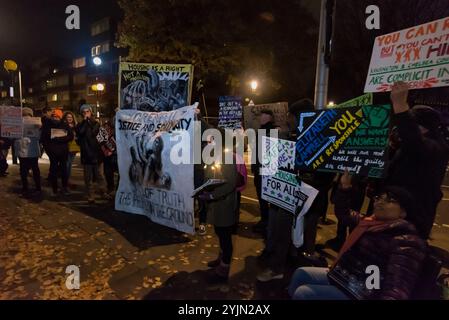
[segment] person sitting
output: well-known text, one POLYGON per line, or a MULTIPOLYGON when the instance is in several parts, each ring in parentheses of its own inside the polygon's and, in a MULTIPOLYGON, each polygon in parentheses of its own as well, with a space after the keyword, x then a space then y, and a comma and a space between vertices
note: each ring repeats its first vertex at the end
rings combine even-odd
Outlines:
MULTIPOLYGON (((407 214, 413 211, 413 198, 405 189, 394 186, 388 186, 381 194, 376 197, 372 216, 361 219, 359 214, 353 213, 353 221, 357 225, 344 244, 336 260, 330 269, 312 267, 296 269, 288 289, 290 295, 293 299, 302 300, 336 300, 359 299, 387 299, 398 300, 409 299, 420 274, 424 259, 427 253, 427 244, 419 235, 414 225, 405 220, 407 214), (370 274, 367 270, 371 270, 373 266, 378 268, 379 274, 378 285, 373 288, 367 285, 370 274)), ((351 179, 347 170, 342 177, 335 201, 335 205, 341 210, 350 210, 350 201, 351 179)))

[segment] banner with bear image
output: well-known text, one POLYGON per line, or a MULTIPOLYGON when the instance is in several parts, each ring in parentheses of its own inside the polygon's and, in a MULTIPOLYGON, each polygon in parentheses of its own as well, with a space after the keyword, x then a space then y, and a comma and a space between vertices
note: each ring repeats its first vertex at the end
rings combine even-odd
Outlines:
POLYGON ((153 222, 188 233, 194 234, 194 203, 191 194, 194 188, 193 169, 193 148, 194 120, 196 105, 184 107, 170 112, 146 112, 131 110, 121 110, 116 113, 116 139, 120 181, 115 200, 115 208, 118 210, 148 216, 153 222), (175 163, 173 155, 179 156, 179 150, 181 150, 182 163, 175 163))

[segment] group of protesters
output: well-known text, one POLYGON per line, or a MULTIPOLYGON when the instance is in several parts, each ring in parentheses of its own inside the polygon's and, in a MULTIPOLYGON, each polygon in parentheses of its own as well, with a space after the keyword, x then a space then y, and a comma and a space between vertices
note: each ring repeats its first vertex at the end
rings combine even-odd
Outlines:
MULTIPOLYGON (((284 279, 288 258, 302 259, 310 266, 297 268, 291 280, 287 291, 295 299, 411 299, 420 280, 428 250, 427 244, 436 214, 437 205, 442 198, 441 186, 449 159, 449 150, 439 113, 427 106, 408 107, 408 84, 397 83, 392 87, 391 98, 394 114, 392 118, 394 127, 389 138, 389 166, 385 178, 372 180, 364 177, 352 176, 346 171, 337 175, 326 172, 289 170, 301 180, 319 191, 304 218, 303 245, 299 248, 293 247, 292 238, 293 214, 262 199, 261 163, 257 162, 251 166, 260 207, 260 220, 252 229, 265 237, 265 247, 258 259, 264 269, 255 277, 261 282, 284 279), (334 204, 335 214, 338 220, 336 237, 325 244, 338 251, 338 257, 330 268, 316 250, 317 229, 320 221, 324 222, 330 201, 334 204), (367 266, 378 266, 381 273, 380 290, 366 289, 364 276, 367 266), (365 197, 370 199, 367 213, 360 213, 365 197)), ((117 151, 98 138, 101 127, 94 117, 90 106, 84 103, 80 108, 81 120, 78 124, 75 114, 55 109, 44 109, 40 137, 26 137, 12 141, 1 139, 2 159, 6 157, 5 152, 13 143, 19 159, 23 195, 27 197, 31 194, 28 182, 29 170, 33 172, 36 195, 42 194, 38 160, 44 150, 50 160, 49 181, 54 195, 70 195, 71 168, 77 153, 80 153, 87 199, 89 203, 95 202, 95 196, 111 199, 115 189, 114 174, 117 170, 117 151), (95 192, 91 189, 94 182, 99 186, 95 192), (103 174, 106 178, 107 190, 104 186, 103 174)), ((211 191, 203 192, 198 197, 200 220, 199 234, 205 234, 206 222, 212 224, 219 240, 220 250, 216 259, 207 263, 219 281, 228 281, 233 251, 232 237, 238 225, 241 193, 247 182, 246 166, 235 150, 226 150, 223 146, 222 153, 233 152, 235 161, 208 166, 198 165, 195 169, 195 188, 209 179, 223 179, 224 183, 211 191)), ((289 105, 288 116, 289 132, 280 138, 296 141, 296 130, 300 113, 313 111, 315 107, 308 98, 289 105)), ((271 111, 263 110, 260 117, 261 129, 278 129, 271 111)), ((103 129, 114 135, 113 122, 103 124, 103 129)), ((33 117, 33 111, 29 108, 22 108, 23 117, 33 117)), ((208 127, 202 120, 202 130, 208 127)), ((3 161, 0 165, 4 176, 3 161)))
MULTIPOLYGON (((46 152, 50 162, 49 173, 47 179, 51 187, 53 196, 67 196, 71 194, 71 188, 76 186, 71 182, 72 168, 76 155, 80 153, 81 163, 84 174, 84 183, 86 196, 89 203, 94 203, 98 197, 108 200, 112 199, 115 189, 115 174, 118 170, 113 121, 106 121, 102 126, 94 117, 91 106, 87 104, 81 104, 79 111, 81 120, 78 124, 76 115, 70 111, 64 112, 60 109, 47 107, 42 110, 41 125, 39 136, 25 137, 14 139, 1 138, 2 158, 2 176, 6 176, 8 166, 6 159, 9 147, 14 147, 15 154, 19 158, 20 174, 22 185, 21 193, 26 198, 39 198, 43 197, 40 171, 38 161, 46 152), (35 186, 33 190, 29 187, 28 178, 31 169, 35 186), (106 136, 110 136, 112 143, 108 143, 102 137, 101 132, 106 132, 106 136), (94 183, 97 188, 92 188, 94 183)), ((31 108, 25 107, 21 109, 23 118, 34 117, 34 112, 31 108)))
MULTIPOLYGON (((398 82, 392 87, 391 98, 394 113, 392 117, 393 127, 389 140, 389 166, 384 179, 373 179, 350 175, 348 171, 337 175, 325 172, 309 171, 291 171, 301 180, 318 190, 318 194, 304 218, 303 245, 299 248, 293 247, 291 238, 295 215, 261 198, 261 163, 251 165, 260 208, 260 220, 252 229, 265 237, 265 247, 258 259, 264 270, 255 277, 261 282, 284 279, 288 257, 296 257, 296 261, 305 261, 309 267, 298 267, 291 280, 288 291, 293 299, 409 299, 413 298, 422 279, 426 260, 429 255, 428 239, 435 219, 437 206, 442 197, 441 187, 449 160, 449 147, 447 143, 447 130, 443 125, 438 112, 427 106, 418 105, 410 108, 408 102, 408 84, 398 82), (325 259, 316 252, 316 238, 319 221, 325 221, 329 200, 333 203, 338 223, 336 237, 325 243, 340 253, 330 269, 325 259), (374 265, 380 269, 380 290, 365 287, 366 268, 374 265), (367 213, 360 213, 365 197, 370 198, 367 213)), ((236 222, 235 209, 238 205, 237 190, 237 178, 239 174, 235 165, 223 164, 220 178, 215 171, 213 177, 225 179, 226 183, 213 191, 203 193, 199 199, 205 203, 208 219, 214 226, 220 242, 220 251, 218 257, 207 265, 215 270, 215 275, 224 282, 228 278, 232 253, 232 229, 236 222)), ((285 138, 294 141, 300 112, 315 110, 312 100, 304 99, 289 106, 289 126, 291 130, 285 138)), ((267 110, 261 112, 260 121, 261 129, 276 129, 273 113, 267 110)))

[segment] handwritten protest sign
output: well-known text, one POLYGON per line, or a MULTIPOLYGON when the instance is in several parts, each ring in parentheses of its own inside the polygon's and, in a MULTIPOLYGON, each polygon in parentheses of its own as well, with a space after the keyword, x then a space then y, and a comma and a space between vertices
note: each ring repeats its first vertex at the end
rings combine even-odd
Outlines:
POLYGON ((300 214, 302 212, 306 213, 311 203, 307 201, 310 199, 313 200, 316 195, 317 191, 313 188, 298 180, 295 175, 286 171, 294 169, 295 155, 295 142, 286 140, 273 138, 264 136, 262 139, 263 150, 262 155, 262 198, 269 202, 274 204, 292 213, 300 214))
POLYGON ((368 106, 332 109, 324 111, 309 112, 300 114, 296 147, 296 168, 304 170, 311 170, 340 172, 347 168, 351 172, 364 176, 377 177, 382 177, 387 166, 387 153, 389 126, 390 120, 389 116, 391 107, 387 105, 380 106, 368 106))
POLYGON ((22 108, 18 107, 10 106, 0 106, 0 136, 7 138, 21 138, 23 129, 22 116, 22 108))
MULTIPOLYGON (((346 101, 335 106, 333 108, 341 108, 355 106, 372 105, 373 103, 373 95, 372 93, 368 93, 350 100, 346 101)), ((328 106, 328 108, 332 108, 333 107, 328 106)))
POLYGON ((264 173, 266 175, 271 175, 276 173, 278 169, 290 170, 294 170, 295 164, 295 142, 287 140, 280 139, 263 136, 262 139, 262 159, 261 163, 263 167, 264 173))
POLYGON ((193 65, 169 64, 158 64, 121 62, 119 72, 119 97, 120 109, 129 109, 152 112, 169 111, 175 110, 181 108, 190 104, 193 76, 193 65))
POLYGON ((115 208, 118 210, 147 216, 154 222, 184 232, 194 234, 195 230, 194 209, 194 200, 191 195, 194 188, 193 169, 193 140, 185 137, 194 137, 194 121, 196 105, 168 112, 145 112, 133 110, 119 110, 116 115, 116 136, 118 163, 120 179, 115 201, 115 208), (186 151, 187 161, 180 163, 172 162, 173 150, 178 149, 186 151))
POLYGON ((279 126, 281 131, 288 132, 287 120, 288 106, 288 102, 279 102, 281 103, 261 104, 263 105, 245 106, 244 109, 244 119, 245 129, 260 129, 260 124, 259 120, 261 111, 265 110, 269 110, 273 111, 275 124, 279 126))
POLYGON ((408 83, 412 89, 431 88, 436 87, 449 86, 449 17, 399 31, 377 37, 375 41, 368 73, 364 92, 379 92, 390 91, 393 83, 399 81, 404 81, 408 83))
POLYGON ((312 187, 304 183, 297 180, 295 174, 280 170, 278 170, 273 176, 266 175, 262 176, 262 199, 263 199, 284 209, 292 213, 305 214, 309 208, 318 191, 312 187))
POLYGON ((42 125, 41 122, 41 118, 37 117, 24 117, 23 120, 23 137, 30 137, 39 138, 40 136, 40 129, 42 125))
POLYGON ((242 129, 242 101, 240 97, 225 96, 221 96, 219 99, 219 120, 218 127, 226 129, 242 129))

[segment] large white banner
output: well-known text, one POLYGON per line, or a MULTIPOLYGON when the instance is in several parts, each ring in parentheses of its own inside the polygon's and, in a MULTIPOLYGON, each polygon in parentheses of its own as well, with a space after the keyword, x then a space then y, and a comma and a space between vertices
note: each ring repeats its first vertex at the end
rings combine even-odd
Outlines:
POLYGON ((436 87, 449 86, 449 17, 399 31, 377 37, 374 44, 372 55, 364 92, 377 92, 390 91, 391 87, 394 82, 402 81, 407 82, 412 89, 431 88, 436 87))
POLYGON ((115 209, 149 217, 152 221, 187 233, 194 234, 194 203, 191 194, 194 188, 193 169, 193 145, 195 105, 181 108, 171 112, 148 112, 132 110, 121 110, 116 113, 116 136, 120 181, 115 201, 115 209))

